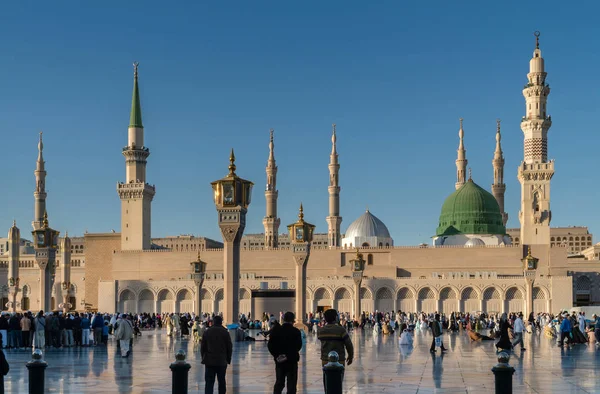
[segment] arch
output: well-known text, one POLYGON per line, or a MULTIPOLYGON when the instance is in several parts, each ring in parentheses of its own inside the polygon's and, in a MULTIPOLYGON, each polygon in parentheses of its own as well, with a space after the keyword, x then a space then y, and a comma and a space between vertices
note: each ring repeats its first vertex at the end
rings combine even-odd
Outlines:
POLYGON ((373 294, 371 290, 369 288, 365 287, 361 287, 360 292, 360 296, 361 300, 368 299, 373 299, 373 294))
POLYGON ((475 288, 471 287, 467 287, 461 291, 461 299, 466 300, 475 300, 480 298, 478 291, 475 288))
POLYGON ((440 292, 440 300, 446 300, 453 299, 457 299, 457 293, 453 288, 449 287, 444 287, 440 292))
POLYGON ((215 293, 215 300, 220 301, 224 300, 224 290, 223 288, 219 288, 215 293))
POLYGON ((153 292, 149 289, 144 289, 142 290, 141 290, 138 296, 138 299, 141 300, 154 300, 154 296, 153 292))
POLYGON ((186 288, 183 288, 179 290, 176 297, 178 302, 179 301, 193 300, 192 294, 190 290, 186 288))
POLYGON ((239 295, 239 299, 242 300, 249 300, 251 299, 251 295, 249 290, 245 288, 240 288, 239 295))
POLYGON ((420 299, 435 299, 435 293, 432 289, 428 287, 424 287, 419 290, 418 297, 420 299))
POLYGON ((157 299, 160 301, 175 300, 173 299, 175 298, 173 292, 168 289, 163 289, 158 292, 158 293, 157 299))
POLYGON ((576 291, 581 292, 589 292, 591 289, 591 281, 587 276, 583 275, 583 276, 578 277, 575 284, 576 291))
POLYGON ((201 299, 204 300, 211 300, 213 299, 212 295, 206 288, 202 288, 200 294, 201 299))
POLYGON ((27 284, 25 285, 24 285, 22 289, 22 293, 23 297, 29 297, 31 294, 31 287, 27 284))
POLYGON ((127 313, 133 313, 137 312, 137 306, 136 295, 132 290, 128 289, 123 289, 119 295, 119 311, 127 313))
POLYGON ((367 242, 363 242, 365 243, 362 243, 361 247, 365 248, 369 248, 370 246, 371 245, 367 242))
POLYGON ((534 287, 533 290, 533 299, 536 300, 543 300, 547 299, 547 295, 545 291, 545 290, 540 287, 534 287))
POLYGON ((399 289, 398 289, 396 298, 400 300, 403 299, 415 299, 414 295, 415 295, 414 291, 412 290, 408 287, 403 287, 399 289))
POLYGON ((335 292, 335 298, 336 300, 347 299, 352 299, 352 296, 350 290, 345 287, 339 287, 335 292))
POLYGON ((322 287, 320 287, 314 291, 314 294, 313 299, 316 300, 325 300, 325 299, 329 300, 332 298, 330 293, 326 288, 322 287))
POLYGON ((379 289, 378 289, 376 293, 376 299, 393 299, 393 291, 387 287, 383 287, 379 289))
POLYGON ((69 288, 71 294, 73 295, 77 294, 77 287, 76 285, 72 283, 70 286, 70 290, 69 288))
POLYGON ((489 287, 484 290, 483 300, 484 299, 485 300, 502 299, 500 291, 494 287, 489 287))
POLYGON ((524 299, 523 292, 522 290, 515 286, 514 286, 507 289, 505 298, 510 301, 511 300, 520 300, 524 299))

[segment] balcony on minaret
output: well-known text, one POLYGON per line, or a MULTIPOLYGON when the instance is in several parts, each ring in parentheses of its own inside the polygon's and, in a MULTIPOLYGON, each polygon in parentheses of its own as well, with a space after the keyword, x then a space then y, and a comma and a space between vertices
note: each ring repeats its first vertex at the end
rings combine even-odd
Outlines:
POLYGON ((137 198, 141 198, 144 196, 152 198, 155 194, 155 185, 151 185, 147 183, 143 182, 135 182, 131 181, 130 183, 117 182, 117 190, 121 199, 137 198))

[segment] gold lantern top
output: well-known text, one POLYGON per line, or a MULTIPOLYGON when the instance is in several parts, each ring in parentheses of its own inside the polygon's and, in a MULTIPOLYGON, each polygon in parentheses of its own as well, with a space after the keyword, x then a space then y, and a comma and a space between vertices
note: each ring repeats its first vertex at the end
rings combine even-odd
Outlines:
POLYGON ((528 251, 527 256, 523 259, 522 260, 525 266, 526 271, 527 270, 533 270, 537 268, 537 264, 539 260, 538 258, 533 257, 531 252, 531 248, 532 247, 528 246, 528 251))
POLYGON ((287 226, 291 241, 294 242, 312 242, 313 234, 315 227, 315 225, 308 223, 304 221, 303 205, 301 203, 299 208, 298 221, 294 223, 287 226))
POLYGON ((235 172, 236 169, 234 152, 232 148, 230 158, 229 173, 222 179, 212 182, 211 185, 213 189, 214 201, 217 208, 230 207, 235 207, 239 206, 246 208, 250 205, 251 199, 251 195, 253 184, 251 181, 245 180, 237 176, 235 172))
POLYGON ((43 223, 42 227, 31 232, 34 240, 34 244, 36 248, 52 248, 56 249, 58 246, 58 239, 60 232, 52 229, 49 227, 48 218, 47 212, 44 213, 43 223))
POLYGON ((351 260, 350 261, 351 267, 353 272, 358 272, 362 273, 364 271, 365 267, 365 261, 363 257, 363 254, 359 252, 359 250, 357 247, 356 254, 356 258, 351 260))
POLYGON ((192 270, 191 279, 203 279, 203 277, 206 271, 207 265, 207 263, 201 260, 200 252, 198 252, 198 254, 197 261, 194 261, 190 263, 192 270))

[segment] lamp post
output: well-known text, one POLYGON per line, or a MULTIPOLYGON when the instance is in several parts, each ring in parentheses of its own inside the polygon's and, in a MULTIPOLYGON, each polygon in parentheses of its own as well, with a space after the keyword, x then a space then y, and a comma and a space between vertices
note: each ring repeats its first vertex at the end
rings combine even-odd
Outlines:
POLYGON ((360 318, 361 310, 361 301, 360 292, 363 275, 365 267, 365 261, 362 255, 357 247, 356 254, 356 258, 350 261, 352 271, 352 275, 354 283, 354 318, 358 320, 360 318))
POLYGON ((201 295, 201 291, 205 276, 206 269, 207 263, 202 261, 200 255, 199 251, 197 261, 191 262, 190 264, 192 267, 192 272, 189 278, 193 280, 196 287, 196 291, 195 310, 196 317, 200 317, 201 313, 201 304, 202 300, 201 295))
MULTIPOLYGON (((67 314, 71 309, 74 306, 69 302, 70 300, 70 283, 68 282, 62 282, 61 286, 62 290, 62 295, 63 301, 58 307, 63 310, 63 314, 67 314)), ((64 271, 64 266, 63 269, 64 271)))
POLYGON ((211 183, 216 207, 218 214, 218 221, 224 242, 224 305, 223 318, 226 323, 237 323, 239 314, 239 291, 240 269, 240 242, 245 226, 247 209, 251 201, 252 182, 242 179, 236 175, 235 156, 232 148, 230 158, 229 173, 223 178, 211 183))
POLYGON ((40 283, 40 309, 47 311, 51 311, 51 302, 52 288, 54 281, 56 266, 56 254, 59 231, 54 230, 49 227, 47 214, 45 211, 44 215, 42 227, 31 232, 34 240, 34 247, 36 255, 36 261, 40 270, 39 285, 40 283))
POLYGON ((525 258, 521 259, 524 265, 524 279, 525 281, 527 298, 526 303, 526 316, 532 312, 533 312, 533 285, 535 281, 536 275, 537 266, 539 259, 532 256, 531 248, 532 247, 528 246, 528 252, 525 258))
POLYGON ((315 225, 305 222, 302 203, 300 205, 298 221, 287 226, 291 242, 291 249, 296 267, 296 295, 295 299, 296 327, 308 331, 308 328, 305 323, 306 317, 306 269, 310 254, 310 248, 313 236, 315 225))

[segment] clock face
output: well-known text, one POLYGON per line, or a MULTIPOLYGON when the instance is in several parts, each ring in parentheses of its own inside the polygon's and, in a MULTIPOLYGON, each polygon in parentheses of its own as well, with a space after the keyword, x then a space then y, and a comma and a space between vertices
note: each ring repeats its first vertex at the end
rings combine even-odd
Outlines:
POLYGON ((528 269, 534 269, 534 262, 530 260, 529 262, 528 260, 528 269))
POLYGON ((223 203, 226 205, 233 205, 234 203, 234 189, 233 184, 228 183, 224 183, 226 184, 223 184, 223 203))

